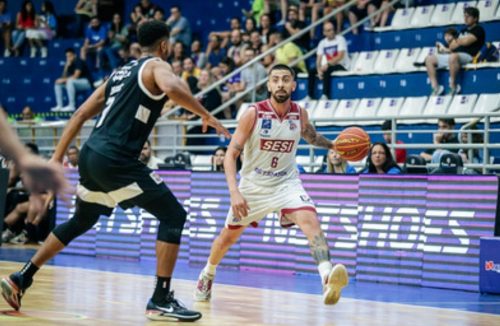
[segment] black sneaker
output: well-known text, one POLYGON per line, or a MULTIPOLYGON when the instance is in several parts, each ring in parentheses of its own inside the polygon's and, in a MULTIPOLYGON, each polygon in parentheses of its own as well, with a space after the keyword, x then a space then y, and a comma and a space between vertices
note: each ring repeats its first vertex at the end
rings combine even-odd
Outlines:
POLYGON ((3 297, 10 306, 16 310, 19 310, 21 306, 21 299, 24 294, 26 289, 32 284, 32 279, 27 280, 24 279, 23 275, 18 272, 16 272, 7 277, 3 278, 0 284, 3 297))
POLYGON ((149 301, 146 308, 146 317, 151 320, 158 321, 169 321, 173 320, 186 322, 187 321, 195 321, 201 318, 202 314, 199 312, 189 310, 180 302, 174 298, 174 291, 171 291, 164 300, 160 303, 155 303, 151 298, 149 301))

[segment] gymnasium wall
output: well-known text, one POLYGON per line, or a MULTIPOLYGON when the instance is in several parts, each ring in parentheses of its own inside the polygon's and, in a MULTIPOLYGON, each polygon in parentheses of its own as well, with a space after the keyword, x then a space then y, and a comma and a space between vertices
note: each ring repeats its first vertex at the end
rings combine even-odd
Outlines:
MULTIPOLYGON (((479 259, 479 239, 483 236, 493 236, 498 196, 498 178, 494 176, 430 176, 328 175, 306 174, 301 176, 304 186, 317 205, 318 215, 330 246, 333 259, 346 265, 352 278, 357 280, 478 291, 479 259)), ((206 262, 212 242, 223 226, 230 203, 224 175, 219 173, 180 171, 157 171, 188 210, 190 218, 184 231, 180 259, 199 266, 206 262)), ((317 273, 315 264, 310 256, 306 238, 297 228, 282 229, 275 215, 262 220, 258 228, 248 228, 223 261, 223 266, 248 270, 261 270, 285 273, 317 273)), ((123 259, 154 259, 154 243, 158 223, 151 215, 137 208, 124 211, 118 207, 110 217, 102 217, 95 227, 64 250, 67 254, 89 255, 123 259)), ((57 224, 71 217, 72 210, 58 202, 57 224)), ((69 172, 70 179, 76 183, 77 172, 69 172)))

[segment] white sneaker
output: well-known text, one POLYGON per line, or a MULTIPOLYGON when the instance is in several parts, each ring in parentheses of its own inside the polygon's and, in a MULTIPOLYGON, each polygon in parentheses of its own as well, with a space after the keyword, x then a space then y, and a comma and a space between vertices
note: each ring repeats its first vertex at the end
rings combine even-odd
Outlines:
POLYGON ((47 47, 42 47, 41 50, 41 56, 42 58, 46 58, 48 54, 48 50, 47 47))
POLYGON ((205 273, 204 268, 200 273, 197 285, 194 296, 195 301, 209 301, 211 298, 211 290, 214 278, 214 276, 209 274, 205 273))
POLYGON ((15 237, 15 233, 14 233, 9 229, 8 228, 2 232, 1 238, 3 243, 7 243, 8 242, 15 237))
POLYGON ((67 106, 63 107, 58 111, 60 112, 71 112, 75 111, 75 107, 71 105, 67 105, 67 106))
POLYGON ((11 51, 9 49, 5 49, 4 52, 4 57, 10 57, 11 55, 11 51))
POLYGON ((61 106, 56 106, 52 108, 49 110, 52 112, 60 112, 62 108, 61 106))
POLYGON ((340 264, 336 264, 333 268, 328 276, 324 285, 323 294, 323 298, 324 304, 328 305, 332 305, 336 304, 339 300, 341 295, 341 289, 348 285, 349 279, 348 275, 347 270, 344 265, 340 264))
POLYGON ((30 52, 30 58, 34 58, 36 57, 36 53, 37 51, 35 47, 31 47, 30 52))
POLYGON ((14 237, 9 241, 9 243, 14 244, 25 244, 28 240, 27 233, 24 229, 21 233, 14 237))

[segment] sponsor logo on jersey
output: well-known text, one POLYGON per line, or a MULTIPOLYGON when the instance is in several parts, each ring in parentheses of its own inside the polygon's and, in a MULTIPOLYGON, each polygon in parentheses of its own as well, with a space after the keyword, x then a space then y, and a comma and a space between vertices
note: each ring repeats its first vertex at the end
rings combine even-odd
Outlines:
POLYGON ((260 135, 263 136, 270 136, 271 132, 272 124, 272 119, 268 117, 264 117, 266 118, 262 119, 261 126, 260 135))
POLYGON ((155 183, 157 184, 161 184, 163 181, 161 177, 154 172, 152 172, 151 171, 150 176, 155 183))
POLYGON ((303 202, 308 203, 312 203, 312 201, 310 197, 306 195, 300 195, 300 198, 303 202))
POLYGON ((293 149, 295 141, 296 140, 284 140, 264 139, 260 139, 260 150, 272 152, 286 153, 290 153, 293 149))
POLYGON ((293 123, 295 122, 293 121, 291 119, 287 121, 289 121, 289 126, 290 130, 295 130, 297 128, 297 124, 293 123))

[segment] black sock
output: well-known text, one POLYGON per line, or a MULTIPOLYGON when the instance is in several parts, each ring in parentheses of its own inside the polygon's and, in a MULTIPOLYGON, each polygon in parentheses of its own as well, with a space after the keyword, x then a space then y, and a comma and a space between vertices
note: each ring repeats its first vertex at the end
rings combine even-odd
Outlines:
POLYGON ((154 290, 153 296, 152 298, 154 302, 158 303, 164 300, 169 292, 170 290, 170 285, 171 277, 163 277, 157 276, 156 279, 155 292, 154 290))
POLYGON ((25 225, 25 229, 27 233, 28 241, 29 242, 36 242, 37 240, 37 228, 34 224, 30 223, 28 223, 25 225))
POLYGON ((34 264, 30 261, 27 262, 20 272, 21 275, 27 280, 31 280, 36 272, 39 270, 39 267, 38 267, 34 264))

